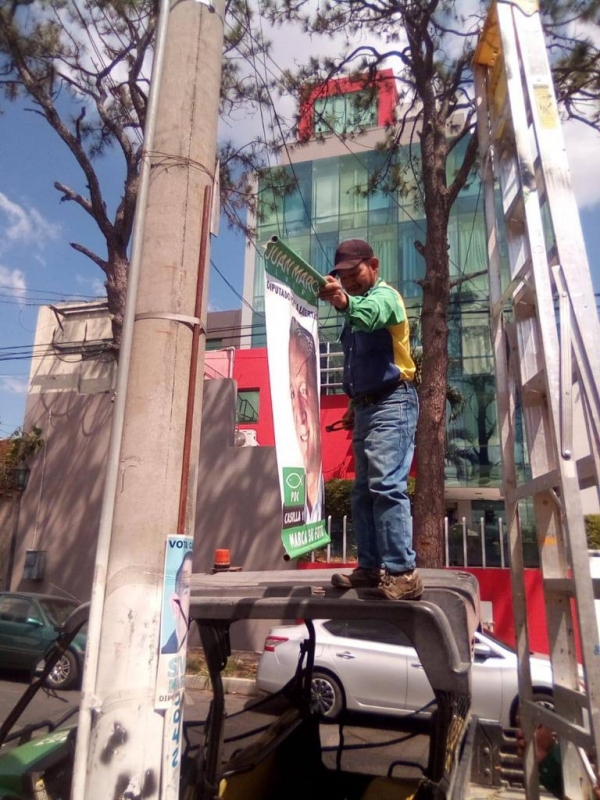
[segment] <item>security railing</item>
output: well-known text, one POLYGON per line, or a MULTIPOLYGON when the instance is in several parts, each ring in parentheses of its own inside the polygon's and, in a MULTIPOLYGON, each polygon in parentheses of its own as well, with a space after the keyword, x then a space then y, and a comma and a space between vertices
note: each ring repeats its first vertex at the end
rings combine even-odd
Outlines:
MULTIPOLYGON (((464 516, 459 522, 452 522, 446 517, 444 521, 444 553, 446 566, 478 567, 491 567, 504 568, 509 566, 509 552, 504 520, 500 518, 491 522, 481 516, 479 520, 468 521, 464 516)), ((345 563, 356 559, 356 541, 351 520, 345 516, 341 519, 333 519, 330 515, 327 519, 327 528, 331 541, 327 547, 310 553, 311 562, 338 563, 345 563)), ((535 558, 531 557, 525 552, 526 566, 536 567, 535 558)))

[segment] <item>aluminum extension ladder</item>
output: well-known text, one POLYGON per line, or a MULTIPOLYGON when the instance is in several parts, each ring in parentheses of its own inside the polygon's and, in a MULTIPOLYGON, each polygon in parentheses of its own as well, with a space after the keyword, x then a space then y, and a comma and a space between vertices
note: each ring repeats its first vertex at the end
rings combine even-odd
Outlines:
MULTIPOLYGON (((566 799, 584 800, 594 777, 587 755, 595 750, 600 757, 600 639, 594 605, 594 586, 590 573, 580 489, 595 485, 598 492, 600 468, 600 331, 587 258, 569 172, 548 59, 536 0, 499 0, 492 4, 474 58, 478 128, 490 268, 490 297, 503 463, 503 486, 507 509, 518 651, 522 726, 530 737, 537 724, 545 724, 559 734, 566 799), (535 513, 554 681, 554 711, 533 703, 519 505, 531 497, 535 513), (529 457, 530 476, 519 475, 515 465, 515 432, 519 419, 523 421, 529 457), (579 637, 585 681, 578 676, 576 641, 579 637), (574 443, 587 436, 587 452, 576 458, 574 443), (508 248, 508 268, 498 249, 503 234, 508 248), (578 422, 585 435, 573 437, 578 422), (493 189, 499 184, 501 202, 493 189)), ((539 790, 533 746, 528 747, 525 760, 527 798, 538 798, 539 790)))

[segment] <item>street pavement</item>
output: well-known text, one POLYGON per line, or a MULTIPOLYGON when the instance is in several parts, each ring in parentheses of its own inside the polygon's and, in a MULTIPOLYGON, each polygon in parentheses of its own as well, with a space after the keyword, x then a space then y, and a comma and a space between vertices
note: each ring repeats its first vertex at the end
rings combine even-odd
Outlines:
MULTIPOLYGON (((350 717, 343 730, 344 746, 370 745, 367 749, 354 749, 343 754, 341 762, 343 769, 371 774, 385 775, 391 762, 399 758, 426 765, 429 737, 421 735, 401 744, 397 743, 372 750, 372 744, 394 741, 402 737, 402 721, 362 715, 350 717)), ((266 696, 256 691, 253 680, 226 678, 224 682, 226 693, 226 710, 227 714, 225 736, 234 740, 241 735, 270 723, 285 707, 285 700, 270 698, 253 711, 248 709, 266 696)), ((68 710, 78 708, 80 696, 78 691, 51 693, 39 691, 15 727, 20 728, 32 723, 48 720, 55 724, 68 710)), ((205 682, 196 676, 187 680, 184 717, 186 721, 200 722, 207 719, 212 693, 205 690, 205 682)), ((0 721, 4 719, 27 687, 27 681, 21 676, 4 673, 0 675, 0 721)), ((322 724, 320 730, 324 764, 335 769, 340 733, 338 725, 322 724)), ((224 757, 247 743, 237 740, 224 748, 224 757)), ((402 767, 401 774, 408 777, 418 777, 420 771, 412 767, 402 767)), ((394 775, 401 773, 397 768, 394 775)))

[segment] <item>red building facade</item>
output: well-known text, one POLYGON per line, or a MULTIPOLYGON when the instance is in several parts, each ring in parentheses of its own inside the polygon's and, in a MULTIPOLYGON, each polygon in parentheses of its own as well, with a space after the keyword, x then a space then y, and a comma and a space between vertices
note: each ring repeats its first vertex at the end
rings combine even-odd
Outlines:
MULTIPOLYGON (((273 416, 266 347, 247 350, 236 350, 233 365, 233 377, 238 385, 238 394, 242 396, 246 393, 258 393, 257 422, 241 422, 239 428, 255 431, 257 442, 262 446, 274 446, 273 416)), ((344 394, 321 395, 321 432, 323 475, 325 481, 336 478, 354 478, 354 471, 350 432, 342 431, 327 432, 325 428, 341 418, 347 407, 348 399, 344 394)))

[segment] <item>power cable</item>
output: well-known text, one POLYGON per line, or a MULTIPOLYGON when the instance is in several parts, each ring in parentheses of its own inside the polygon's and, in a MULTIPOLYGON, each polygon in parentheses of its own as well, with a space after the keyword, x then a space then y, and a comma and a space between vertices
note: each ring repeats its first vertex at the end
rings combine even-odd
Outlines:
MULTIPOLYGON (((212 267, 227 285, 235 295, 245 305, 249 308, 255 313, 257 313, 251 304, 247 302, 243 296, 237 292, 237 291, 229 281, 223 274, 219 269, 213 259, 211 258, 210 262, 212 267)), ((213 332, 211 329, 211 333, 213 332)))
MULTIPOLYGON (((208 334, 213 335, 217 333, 230 333, 234 335, 239 334, 243 337, 249 338, 254 332, 265 328, 265 323, 258 322, 245 325, 231 325, 208 328, 208 334)), ((45 342, 19 345, 10 345, 0 346, 0 356, 10 354, 23 355, 21 351, 36 350, 45 352, 56 343, 50 341, 45 342)), ((468 316, 487 318, 489 310, 487 297, 473 300, 461 300, 454 305, 467 306, 482 303, 482 308, 463 308, 460 313, 468 316)), ((412 314, 409 307, 408 312, 409 321, 417 319, 417 313, 412 314)), ((215 267, 220 276, 228 283, 226 279, 211 259, 211 265, 215 267)), ((324 330, 333 330, 338 326, 332 325, 323 325, 324 330)), ((71 344, 75 346, 82 342, 72 341, 63 344, 71 344)), ((595 293, 594 297, 600 300, 600 293, 595 293)), ((256 311, 251 305, 247 304, 251 310, 256 311)), ((448 315, 453 316, 453 312, 448 315)), ((230 286, 235 293, 234 288, 230 286)))
MULTIPOLYGON (((282 141, 298 190, 299 195, 309 219, 312 228, 318 243, 327 259, 326 252, 314 228, 312 221, 312 214, 309 213, 302 193, 299 181, 295 173, 287 145, 285 141, 277 113, 274 109, 274 105, 271 99, 271 105, 273 108, 273 112, 277 121, 282 141)), ((353 150, 349 146, 345 138, 338 133, 332 126, 329 126, 333 134, 359 163, 366 173, 368 178, 374 178, 374 174, 369 171, 367 166, 353 150)), ((412 216, 405 206, 402 205, 395 194, 387 192, 388 195, 396 205, 409 219, 420 230, 426 234, 426 230, 418 219, 412 216)), ((252 31, 233 15, 232 15, 251 39, 260 45, 260 42, 253 36, 252 31)), ((454 266, 461 277, 468 279, 468 275, 463 271, 459 265, 449 258, 449 263, 454 266)), ((265 54, 265 59, 264 64, 266 73, 266 58, 267 56, 281 74, 284 72, 270 54, 265 54)), ((477 211, 477 205, 473 215, 473 224, 467 252, 470 248, 471 241, 476 221, 477 211)), ((390 164, 394 154, 390 149, 389 160, 390 164)), ((278 76, 270 70, 271 74, 274 78, 278 78, 278 76)), ((415 174, 415 180, 418 188, 419 183, 415 174)), ((255 65, 253 71, 258 75, 255 65)), ((263 86, 267 88, 265 79, 263 86)), ((282 229, 278 220, 278 228, 282 229)), ((481 182, 480 184, 479 193, 481 193, 481 182)))
MULTIPOLYGON (((314 236, 328 263, 329 259, 326 250, 318 235, 312 219, 312 214, 309 210, 303 195, 298 177, 294 168, 279 117, 269 92, 269 88, 265 82, 262 83, 263 87, 269 94, 269 101, 273 111, 273 119, 274 119, 280 134, 282 145, 286 153, 290 170, 298 188, 298 193, 314 236)), ((255 38, 250 30, 232 13, 232 17, 255 43, 260 46, 260 42, 255 38)), ((262 78, 258 74, 257 70, 253 66, 256 76, 262 78)), ((242 53, 243 58, 247 59, 242 53)))
POLYGON ((9 291, 18 293, 22 292, 43 294, 45 296, 55 296, 62 297, 67 296, 79 299, 88 299, 92 300, 97 299, 98 295, 87 295, 68 292, 58 292, 50 290, 40 289, 28 287, 23 289, 7 284, 0 284, 0 290, 5 291, 9 291))

